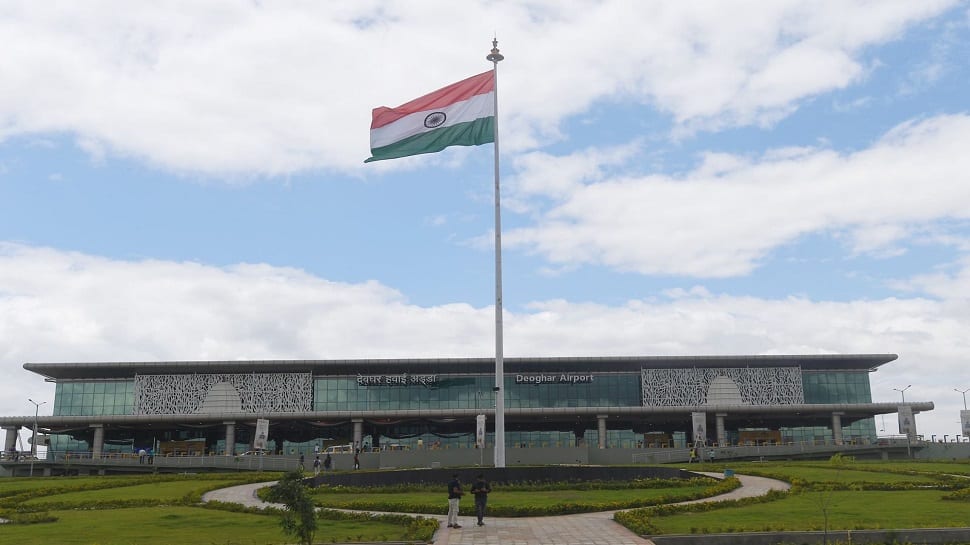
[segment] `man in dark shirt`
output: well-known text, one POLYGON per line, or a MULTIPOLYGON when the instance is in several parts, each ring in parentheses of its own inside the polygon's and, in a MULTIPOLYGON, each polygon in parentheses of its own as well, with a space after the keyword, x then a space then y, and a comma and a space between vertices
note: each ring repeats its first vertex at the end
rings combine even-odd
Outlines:
POLYGON ((449 504, 447 524, 448 528, 461 528, 458 522, 459 501, 463 493, 459 479, 458 474, 454 473, 448 485, 448 496, 449 504))
POLYGON ((488 493, 490 493, 491 489, 489 484, 485 479, 483 474, 479 473, 471 489, 471 493, 474 495, 475 501, 476 514, 478 521, 478 526, 483 526, 484 524, 483 520, 485 513, 488 493))

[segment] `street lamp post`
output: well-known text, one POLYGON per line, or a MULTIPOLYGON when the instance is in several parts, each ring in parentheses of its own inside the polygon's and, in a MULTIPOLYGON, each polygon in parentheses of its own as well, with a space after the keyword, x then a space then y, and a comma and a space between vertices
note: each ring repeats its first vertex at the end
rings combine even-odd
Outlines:
POLYGON ((31 442, 31 452, 30 475, 32 478, 33 474, 33 464, 37 454, 37 445, 38 423, 39 407, 44 404, 46 404, 46 401, 40 402, 39 403, 29 398, 28 401, 35 405, 35 416, 33 426, 33 434, 31 442))
POLYGON ((892 388, 901 394, 902 403, 905 403, 905 391, 909 389, 912 385, 911 384, 901 389, 896 388, 892 388))
MULTIPOLYGON (((911 448, 911 433, 908 429, 906 432, 907 444, 907 454, 910 459, 912 457, 911 448)), ((905 404, 905 391, 909 389, 912 385, 911 384, 901 389, 893 388, 893 390, 897 391, 901 394, 902 404, 905 404)))
POLYGON ((29 398, 28 397, 28 401, 35 405, 35 415, 33 427, 33 433, 31 451, 32 456, 36 457, 37 451, 37 445, 36 441, 38 430, 38 422, 39 408, 41 405, 46 404, 46 401, 40 402, 39 403, 29 398))
POLYGON ((970 392, 970 388, 962 390, 961 390, 954 388, 954 391, 961 393, 963 396, 964 410, 967 410, 967 398, 966 396, 967 392, 970 392))

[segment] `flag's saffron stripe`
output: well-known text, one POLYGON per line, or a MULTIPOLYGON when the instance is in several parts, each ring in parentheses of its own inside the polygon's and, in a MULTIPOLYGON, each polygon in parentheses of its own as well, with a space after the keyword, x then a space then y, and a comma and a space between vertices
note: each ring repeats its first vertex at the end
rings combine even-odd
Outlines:
POLYGON ((456 102, 467 100, 474 96, 494 92, 494 79, 492 70, 483 73, 450 85, 411 101, 395 108, 381 107, 373 109, 371 129, 377 129, 416 112, 430 110, 441 109, 456 102))
POLYGON ((365 162, 389 159, 421 154, 437 152, 454 145, 471 146, 494 142, 494 116, 478 119, 422 133, 409 137, 386 146, 372 149, 372 157, 368 158, 365 162))
POLYGON ((494 116, 494 93, 490 92, 486 94, 473 96, 468 99, 440 107, 416 112, 400 118, 393 123, 371 130, 370 135, 370 144, 372 149, 380 148, 417 134, 436 130, 461 123, 473 121, 480 118, 494 116), (433 113, 441 113, 446 115, 446 122, 436 127, 430 128, 425 125, 426 118, 433 113))

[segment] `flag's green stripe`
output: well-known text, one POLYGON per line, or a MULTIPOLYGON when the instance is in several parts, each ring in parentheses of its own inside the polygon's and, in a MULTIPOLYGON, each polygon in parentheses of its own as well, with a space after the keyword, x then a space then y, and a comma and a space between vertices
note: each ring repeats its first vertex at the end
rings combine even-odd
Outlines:
POLYGON ((438 152, 450 146, 469 146, 478 145, 494 141, 494 117, 488 117, 443 128, 412 136, 383 147, 372 149, 372 156, 364 162, 383 160, 421 154, 438 152))

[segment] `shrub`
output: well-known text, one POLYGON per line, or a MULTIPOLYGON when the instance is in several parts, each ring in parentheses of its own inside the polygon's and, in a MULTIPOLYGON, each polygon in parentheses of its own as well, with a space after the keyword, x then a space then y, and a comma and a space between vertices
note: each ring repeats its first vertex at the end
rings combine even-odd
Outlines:
POLYGON ((274 503, 283 503, 288 509, 281 514, 280 523, 285 533, 299 539, 302 544, 311 545, 317 528, 316 510, 308 491, 301 471, 297 471, 285 474, 277 485, 273 486, 268 496, 274 503))
POLYGON ((36 512, 34 513, 16 513, 8 515, 5 515, 10 524, 32 524, 56 522, 59 518, 46 512, 36 512))

